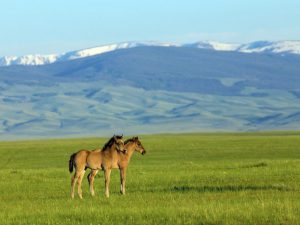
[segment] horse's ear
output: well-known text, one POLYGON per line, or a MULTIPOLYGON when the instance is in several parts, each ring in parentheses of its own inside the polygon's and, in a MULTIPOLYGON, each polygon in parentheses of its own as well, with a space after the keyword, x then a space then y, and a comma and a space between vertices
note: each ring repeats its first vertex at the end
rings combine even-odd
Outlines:
POLYGON ((138 140, 138 136, 135 136, 134 139, 136 142, 138 140))

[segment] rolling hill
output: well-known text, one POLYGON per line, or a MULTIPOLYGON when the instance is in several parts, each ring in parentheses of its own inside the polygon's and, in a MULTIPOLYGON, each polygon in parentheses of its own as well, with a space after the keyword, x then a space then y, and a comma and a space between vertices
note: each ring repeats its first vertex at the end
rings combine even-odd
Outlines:
POLYGON ((218 51, 211 49, 187 46, 137 46, 130 48, 123 48, 99 54, 37 66, 12 65, 0 67, 0 139, 43 137, 106 135, 119 132, 128 134, 139 133, 182 132, 197 131, 258 130, 299 129, 300 121, 300 56, 296 54, 275 54, 271 52, 245 53, 237 51, 218 51))

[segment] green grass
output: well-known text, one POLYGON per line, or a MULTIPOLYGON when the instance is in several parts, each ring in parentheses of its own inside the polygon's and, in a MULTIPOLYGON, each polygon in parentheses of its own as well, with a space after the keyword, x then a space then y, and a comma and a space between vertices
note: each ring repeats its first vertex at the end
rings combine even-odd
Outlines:
POLYGON ((70 175, 68 171, 68 162, 70 154, 81 148, 92 149, 103 145, 106 139, 100 138, 4 142, 0 142, 0 224, 152 224, 295 224, 299 224, 300 218, 300 132, 270 132, 268 133, 218 133, 196 134, 160 135, 141 136, 141 140, 148 152, 145 156, 135 153, 132 159, 128 171, 126 188, 127 193, 124 197, 119 194, 120 183, 118 170, 113 170, 109 199, 104 198, 104 181, 102 172, 95 181, 96 196, 92 198, 89 194, 87 180, 83 180, 83 201, 76 195, 74 200, 70 200, 70 175))

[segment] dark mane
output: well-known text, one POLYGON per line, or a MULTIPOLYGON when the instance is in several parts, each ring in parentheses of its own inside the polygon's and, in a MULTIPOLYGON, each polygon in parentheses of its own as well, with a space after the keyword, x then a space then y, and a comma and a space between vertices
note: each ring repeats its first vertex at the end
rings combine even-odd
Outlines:
POLYGON ((105 144, 102 149, 102 151, 104 151, 109 148, 114 144, 115 140, 114 138, 118 139, 122 139, 122 136, 116 135, 118 136, 115 136, 111 137, 109 141, 106 143, 105 144))
POLYGON ((131 137, 133 138, 128 139, 123 143, 126 144, 130 142, 134 142, 136 139, 136 137, 131 137))

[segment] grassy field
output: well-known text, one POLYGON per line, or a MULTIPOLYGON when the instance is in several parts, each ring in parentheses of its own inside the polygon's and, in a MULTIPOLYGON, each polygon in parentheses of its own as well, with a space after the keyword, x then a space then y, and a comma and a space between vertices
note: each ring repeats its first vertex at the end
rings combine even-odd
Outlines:
POLYGON ((91 149, 102 146, 107 139, 97 138, 30 141, 0 142, 0 224, 134 224, 272 224, 300 224, 300 132, 275 132, 273 133, 259 133, 223 134, 219 133, 205 134, 151 135, 141 137, 142 142, 147 151, 147 155, 134 154, 128 170, 126 196, 121 196, 119 192, 120 183, 118 170, 113 170, 109 199, 104 198, 104 180, 102 172, 95 181, 96 197, 89 196, 87 179, 83 180, 83 201, 76 195, 74 200, 70 200, 70 175, 68 171, 68 162, 70 154, 81 148, 91 149))

